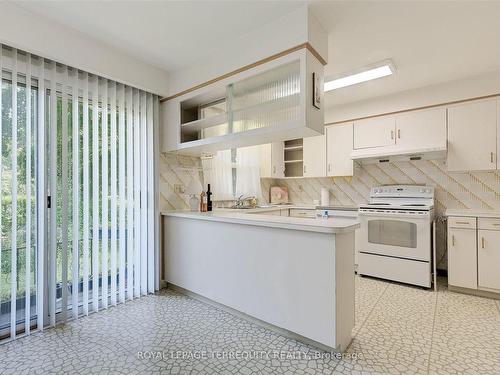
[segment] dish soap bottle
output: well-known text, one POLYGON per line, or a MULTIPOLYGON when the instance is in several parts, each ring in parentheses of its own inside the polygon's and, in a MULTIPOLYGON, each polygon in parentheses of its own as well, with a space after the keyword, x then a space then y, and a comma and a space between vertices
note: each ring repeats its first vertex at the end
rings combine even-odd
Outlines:
POLYGON ((212 196, 211 198, 212 192, 210 190, 210 184, 208 184, 208 188, 206 193, 207 197, 207 211, 212 211, 212 196))
POLYGON ((204 191, 202 191, 200 197, 200 212, 207 212, 207 193, 204 191))

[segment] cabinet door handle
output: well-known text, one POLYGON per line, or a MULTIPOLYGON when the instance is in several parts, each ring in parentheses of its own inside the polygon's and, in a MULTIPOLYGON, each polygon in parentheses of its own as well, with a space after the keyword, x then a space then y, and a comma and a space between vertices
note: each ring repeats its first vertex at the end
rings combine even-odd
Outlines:
POLYGON ((492 152, 490 152, 490 160, 492 164, 494 161, 494 153, 492 152))
POLYGON ((332 171, 331 170, 331 166, 329 162, 328 164, 328 172, 332 171))
POLYGON ((481 243, 483 250, 485 247, 485 239, 486 238, 482 237, 481 243))
POLYGON ((276 172, 276 166, 273 166, 273 174, 277 173, 276 172))
POLYGON ((391 130, 391 140, 395 139, 394 138, 394 132, 395 131, 391 130))
POLYGON ((306 171, 306 165, 304 165, 303 168, 303 172, 305 175, 306 171))
POLYGON ((468 225, 471 223, 464 221, 457 221, 456 224, 468 225))
POLYGON ((398 139, 402 138, 401 137, 401 133, 399 128, 398 130, 398 139))
POLYGON ((455 238, 453 234, 452 237, 452 246, 455 246, 455 238))

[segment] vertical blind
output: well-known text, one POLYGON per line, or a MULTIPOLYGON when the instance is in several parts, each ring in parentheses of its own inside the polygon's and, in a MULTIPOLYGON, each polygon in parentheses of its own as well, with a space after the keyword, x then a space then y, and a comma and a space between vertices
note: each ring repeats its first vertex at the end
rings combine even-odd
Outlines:
POLYGON ((156 95, 6 46, 0 45, 0 275, 0 339, 10 338, 72 319, 151 293, 159 288, 158 261, 158 230, 155 164, 159 103, 156 95))

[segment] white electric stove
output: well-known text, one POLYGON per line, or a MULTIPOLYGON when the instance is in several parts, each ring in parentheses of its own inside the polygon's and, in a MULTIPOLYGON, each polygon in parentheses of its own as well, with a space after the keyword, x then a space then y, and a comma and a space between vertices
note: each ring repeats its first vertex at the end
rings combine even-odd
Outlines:
POLYGON ((434 188, 426 186, 407 186, 396 185, 371 188, 370 203, 360 206, 359 210, 360 230, 357 247, 358 253, 358 274, 365 275, 431 288, 432 262, 432 223, 434 219, 434 188))

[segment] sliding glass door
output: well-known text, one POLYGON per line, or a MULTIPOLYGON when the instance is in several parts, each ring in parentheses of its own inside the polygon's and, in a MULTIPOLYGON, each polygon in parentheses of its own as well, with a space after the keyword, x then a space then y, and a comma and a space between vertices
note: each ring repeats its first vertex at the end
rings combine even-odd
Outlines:
POLYGON ((154 102, 152 95, 98 77, 78 76, 76 71, 62 70, 62 83, 55 81, 48 100, 57 115, 50 120, 49 143, 49 198, 50 202, 48 272, 53 281, 49 283, 49 316, 53 323, 101 309, 154 291, 154 284, 148 283, 149 271, 154 264, 153 252, 154 222, 148 221, 148 210, 153 208, 154 201, 148 200, 148 179, 154 176, 148 176, 147 129, 152 120, 154 102), (79 79, 84 79, 83 89, 77 89, 79 79), (56 95, 52 97, 53 89, 56 95))
MULTIPOLYGON (((66 319, 69 311, 78 313, 78 307, 82 302, 81 290, 83 277, 82 273, 83 257, 82 234, 83 212, 80 203, 83 199, 82 178, 82 155, 79 150, 83 136, 82 129, 83 107, 80 99, 67 84, 70 78, 67 70, 61 74, 66 75, 66 82, 53 85, 47 91, 46 99, 50 106, 49 114, 48 149, 48 162, 47 174, 49 180, 47 193, 49 218, 48 225, 48 274, 50 282, 49 293, 49 316, 53 322, 66 319)), ((86 253, 87 262, 90 253, 86 253)))
POLYGON ((158 98, 149 93, 0 45, 0 70, 2 74, 0 102, 1 113, 0 134, 0 194, 1 204, 0 229, 0 338, 14 338, 20 334, 29 334, 31 329, 54 325, 156 291, 159 285, 156 261, 158 257, 156 199, 154 168, 154 126, 158 117, 158 98))

